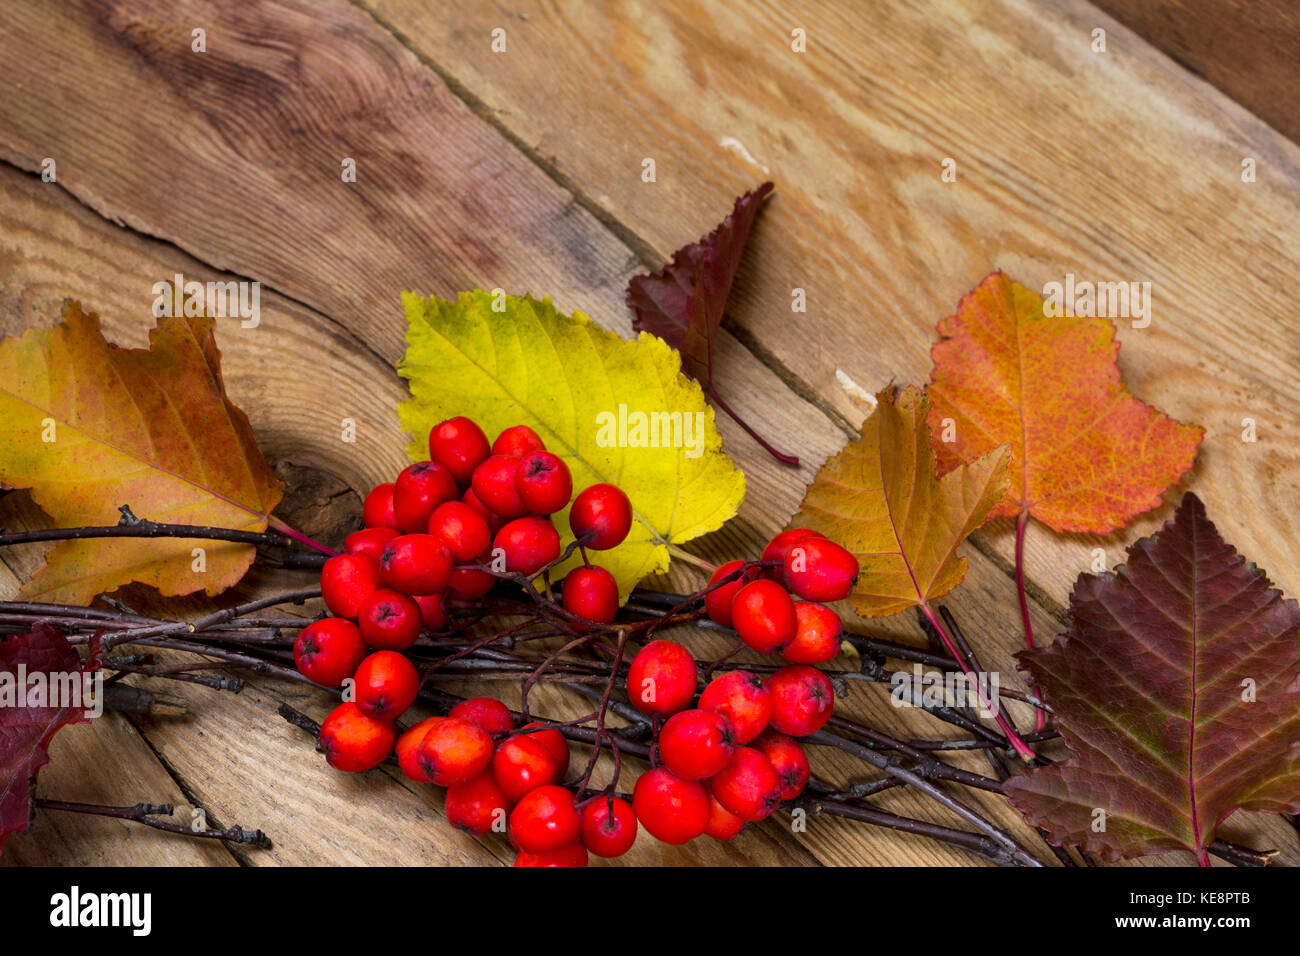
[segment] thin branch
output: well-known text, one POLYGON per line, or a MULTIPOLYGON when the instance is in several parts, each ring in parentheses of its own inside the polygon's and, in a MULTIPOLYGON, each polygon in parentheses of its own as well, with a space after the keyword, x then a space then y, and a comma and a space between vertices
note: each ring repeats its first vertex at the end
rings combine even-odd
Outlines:
POLYGON ((171 815, 175 812, 172 804, 155 805, 142 803, 131 806, 118 807, 58 801, 35 797, 33 804, 40 809, 71 812, 111 817, 134 821, 159 830, 195 838, 217 839, 227 842, 250 845, 269 850, 273 847, 270 839, 260 830, 251 830, 238 826, 221 829, 196 829, 176 823, 153 819, 157 815, 171 815))

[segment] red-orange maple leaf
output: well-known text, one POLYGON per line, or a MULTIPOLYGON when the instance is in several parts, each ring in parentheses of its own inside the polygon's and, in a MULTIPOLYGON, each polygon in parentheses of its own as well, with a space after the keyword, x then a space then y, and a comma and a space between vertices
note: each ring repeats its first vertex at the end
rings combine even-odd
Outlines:
POLYGON ((1044 315, 1043 298, 1001 273, 993 273, 961 301, 956 313, 938 324, 943 340, 932 347, 934 368, 927 392, 933 405, 929 417, 941 474, 1006 444, 1011 446, 1010 488, 990 517, 1027 513, 1055 530, 1104 534, 1122 527, 1135 516, 1159 505, 1163 491, 1175 484, 1192 465, 1204 430, 1177 422, 1133 397, 1120 378, 1113 324, 1105 318, 1044 315))

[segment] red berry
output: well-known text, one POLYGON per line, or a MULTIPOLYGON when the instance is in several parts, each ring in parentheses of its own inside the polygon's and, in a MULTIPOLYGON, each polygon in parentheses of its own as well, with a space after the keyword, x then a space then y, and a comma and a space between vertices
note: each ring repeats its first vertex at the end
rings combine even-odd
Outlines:
POLYGON ((453 560, 450 550, 440 541, 431 535, 418 533, 398 536, 386 546, 379 562, 383 580, 389 586, 410 595, 429 595, 445 590, 449 582, 453 567, 453 560))
POLYGON ((613 623, 619 609, 619 597, 617 583, 612 574, 604 568, 595 565, 573 569, 563 580, 562 602, 565 609, 578 616, 601 624, 613 623))
POLYGON ((430 781, 438 785, 449 786, 473 779, 486 771, 492 760, 493 750, 491 738, 485 730, 475 724, 459 718, 448 717, 431 727, 420 744, 416 756, 416 761, 430 781))
POLYGON ((829 661, 838 655, 843 627, 841 618, 835 611, 821 604, 800 601, 796 603, 797 628, 795 640, 781 651, 783 656, 788 661, 801 664, 817 664, 829 661))
POLYGON ((667 716, 690 705, 697 686, 696 662, 689 652, 679 644, 663 640, 649 642, 635 657, 630 667, 627 680, 628 697, 634 707, 647 715, 667 716))
POLYGON ((817 732, 829 719, 833 710, 834 691, 829 679, 819 671, 806 665, 789 665, 779 669, 767 679, 767 686, 773 697, 773 712, 770 726, 783 733, 797 738, 817 732))
POLYGON ((576 496, 569 514, 570 527, 575 536, 583 541, 585 547, 594 550, 607 550, 615 547, 626 539, 632 524, 632 509, 627 495, 615 485, 602 483, 590 486, 576 496))
POLYGON ((820 537, 802 539, 792 546, 785 559, 784 571, 785 581, 790 590, 806 600, 822 602, 839 600, 848 597, 859 575, 859 562, 854 555, 836 543, 820 537))
POLYGON ((797 633, 797 617, 793 601, 781 585, 769 579, 760 579, 744 586, 734 597, 731 608, 734 628, 745 643, 759 653, 774 653, 793 641, 797 633))
POLYGON ((561 551, 559 534, 548 518, 530 516, 510 520, 497 534, 494 541, 494 548, 503 550, 507 570, 530 576, 559 557, 561 551))
POLYGON ((510 809, 510 802, 493 777, 491 773, 484 773, 470 781, 450 786, 446 793, 445 808, 448 821, 457 828, 481 835, 494 831, 504 832, 510 809))
POLYGON ((713 776, 727 766, 736 747, 733 729, 725 718, 711 711, 692 709, 678 712, 668 719, 661 729, 658 742, 658 751, 664 765, 676 776, 685 780, 697 780, 713 776))
POLYGON ((708 823, 705 831, 707 835, 721 841, 729 841, 741 832, 746 822, 744 818, 733 813, 721 804, 711 790, 709 794, 710 806, 710 814, 708 823))
POLYGON ((408 532, 423 532, 427 530, 430 517, 435 507, 447 501, 456 499, 460 493, 452 473, 442 465, 430 460, 410 465, 400 473, 395 484, 394 501, 394 511, 399 529, 408 532))
POLYGON ((355 676, 355 702, 362 711, 372 717, 393 720, 410 707, 418 693, 420 681, 417 670, 410 660, 402 654, 391 650, 380 650, 367 656, 358 667, 355 676))
POLYGON ((754 740, 754 748, 758 750, 769 760, 781 781, 781 800, 792 800, 800 795, 810 779, 811 771, 808 759, 802 747, 793 738, 778 732, 769 730, 754 740))
POLYGON ((554 757, 546 747, 530 735, 517 735, 500 742, 492 759, 492 772, 498 784, 511 800, 517 800, 535 788, 556 782, 560 777, 554 757))
POLYGON ((559 511, 569 504, 572 494, 572 481, 569 469, 562 459, 549 452, 538 450, 521 458, 515 477, 516 490, 529 512, 535 515, 549 515, 559 511))
POLYGON ((757 749, 750 747, 739 747, 728 765, 710 780, 710 791, 726 809, 748 821, 758 821, 769 815, 780 803, 781 781, 768 759, 757 749))
POLYGON ((330 558, 324 563, 321 573, 321 588, 325 604, 334 615, 346 618, 355 618, 366 599, 384 584, 379 563, 364 554, 342 554, 330 558))
POLYGON ((540 853, 559 849, 577 840, 581 831, 581 819, 574 805, 574 795, 565 788, 555 785, 546 785, 529 792, 516 805, 509 815, 508 831, 511 842, 521 851, 535 853, 540 853))
POLYGON ((384 547, 389 541, 400 533, 397 529, 385 527, 362 528, 346 537, 344 545, 344 552, 352 554, 364 554, 378 561, 384 547))
POLYGON ((486 521, 490 534, 494 536, 504 523, 504 519, 482 503, 471 487, 462 496, 461 501, 470 507, 486 521))
POLYGON ((366 497, 363 504, 363 522, 366 527, 371 528, 385 527, 394 529, 398 528, 394 510, 394 499, 395 483, 383 483, 374 487, 366 497))
POLYGON ((394 748, 395 730, 391 721, 374 718, 361 711, 355 703, 345 702, 336 707, 326 718, 320 727, 319 744, 329 764, 336 769, 348 772, 360 772, 373 768, 385 760, 394 748))
POLYGON ((428 533, 442 541, 448 548, 458 562, 466 563, 478 560, 490 550, 492 542, 492 533, 485 518, 471 506, 459 500, 444 502, 433 511, 428 523, 428 533))
POLYGON ((553 728, 538 730, 532 729, 546 726, 538 721, 524 725, 524 729, 531 730, 530 736, 543 746, 554 759, 556 767, 556 781, 561 780, 567 771, 570 763, 570 755, 569 744, 561 732, 553 728))
POLYGON ((634 844, 637 833, 637 819, 633 806, 621 798, 603 795, 589 803, 582 810, 581 838, 584 845, 593 853, 604 858, 613 858, 625 854, 634 844))
POLYGON ((435 716, 423 720, 403 732, 397 739, 395 750, 401 770, 409 779, 427 783, 431 782, 418 762, 418 750, 425 736, 432 727, 447 718, 435 716))
POLYGON ((790 549, 796 543, 809 537, 824 537, 817 532, 804 528, 795 528, 780 533, 770 540, 762 553, 761 558, 764 562, 776 561, 780 564, 776 567, 765 569, 764 575, 785 585, 784 574, 784 563, 790 549))
POLYGON ((399 651, 408 649, 416 642, 423 625, 423 618, 419 604, 409 596, 390 588, 381 588, 371 594, 359 610, 358 621, 362 635, 372 648, 399 651))
POLYGON ((517 856, 513 867, 586 867, 588 863, 588 852, 581 842, 576 842, 556 850, 543 853, 534 853, 520 852, 517 856))
POLYGON ((432 428, 429 438, 430 457, 448 470, 460 485, 468 484, 475 468, 489 457, 490 450, 486 435, 474 421, 465 417, 455 417, 442 422, 432 428))
POLYGON ((736 744, 743 745, 754 739, 767 728, 772 712, 772 697, 762 679, 752 672, 738 670, 725 673, 714 678, 706 687, 700 697, 698 706, 703 710, 714 712, 727 719, 733 730, 736 744))
POLYGON ((518 518, 528 513, 528 508, 517 492, 515 480, 520 464, 519 458, 493 454, 476 469, 472 478, 472 490, 480 502, 503 519, 518 518))
POLYGON ((679 845, 703 834, 707 827, 710 814, 708 792, 700 782, 682 780, 665 768, 661 767, 642 774, 636 782, 633 793, 633 804, 638 821, 655 838, 666 843, 679 845))
POLYGON ((360 631, 352 621, 335 616, 316 621, 300 632, 295 642, 293 651, 295 663, 299 671, 310 680, 327 687, 339 687, 348 678, 352 676, 367 653, 365 642, 360 631))
MULTIPOLYGON (((758 576, 757 569, 752 569, 738 576, 734 580, 710 590, 705 597, 705 610, 711 620, 725 627, 733 627, 731 604, 736 594, 748 583, 756 580, 758 576)), ((725 563, 717 568, 708 580, 710 585, 733 574, 746 563, 737 559, 725 563)))
POLYGON ((512 730, 514 726, 514 717, 504 703, 497 699, 485 697, 477 697, 460 702, 449 711, 449 716, 467 720, 480 726, 490 734, 512 730))
POLYGON ((431 595, 415 595, 411 596, 420 609, 423 629, 432 632, 439 632, 445 630, 447 626, 447 614, 443 594, 433 594, 431 595))
POLYGON ((497 578, 485 571, 466 568, 458 568, 453 571, 449 580, 448 589, 454 596, 464 600, 476 600, 487 594, 496 582, 497 578))
POLYGON ((533 429, 525 425, 516 425, 502 431, 493 444, 491 450, 492 455, 501 455, 521 458, 533 452, 546 450, 542 440, 533 429))

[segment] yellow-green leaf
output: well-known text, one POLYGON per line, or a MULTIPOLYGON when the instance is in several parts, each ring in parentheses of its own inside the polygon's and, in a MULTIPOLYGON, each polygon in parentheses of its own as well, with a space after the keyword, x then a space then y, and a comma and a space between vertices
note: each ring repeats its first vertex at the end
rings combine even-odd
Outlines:
MULTIPOLYGON (((634 512, 633 528, 623 545, 592 557, 612 572, 624 597, 643 576, 668 568, 669 548, 714 530, 735 514, 744 495, 744 476, 721 450, 721 439, 699 385, 681 374, 679 356, 660 339, 645 333, 628 342, 594 324, 582 313, 559 314, 550 301, 476 291, 461 293, 456 302, 404 294, 403 301, 408 322, 407 351, 399 370, 409 381, 412 397, 399 408, 400 421, 415 439, 408 449, 414 461, 427 457, 429 428, 448 417, 467 415, 477 421, 490 438, 511 425, 524 424, 534 429, 552 452, 563 458, 572 472, 575 492, 604 481, 618 485, 629 496, 634 512), (644 414, 649 422, 678 422, 676 429, 660 429, 658 447, 633 447, 620 439, 620 406, 631 424, 644 414)), ((566 545, 570 539, 566 509, 553 517, 566 545)))
POLYGON ((861 435, 822 467, 792 524, 820 531, 856 554, 862 570, 849 600, 858 612, 869 617, 887 616, 942 596, 961 583, 966 571, 966 559, 956 554, 957 546, 982 523, 1006 490, 1009 449, 1004 445, 938 479, 926 421, 929 405, 924 393, 910 386, 895 399, 890 388, 878 394, 876 411, 863 423, 861 435))

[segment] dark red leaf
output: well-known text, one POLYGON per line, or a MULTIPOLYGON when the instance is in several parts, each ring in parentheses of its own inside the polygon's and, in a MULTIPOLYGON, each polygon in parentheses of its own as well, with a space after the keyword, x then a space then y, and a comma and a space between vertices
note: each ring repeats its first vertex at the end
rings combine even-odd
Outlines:
POLYGON ((774 187, 770 181, 737 199, 733 210, 713 232, 676 252, 671 262, 659 274, 635 276, 629 283, 626 301, 635 314, 634 329, 659 336, 681 353, 683 372, 708 388, 712 383, 712 342, 723 316, 727 299, 750 231, 763 201, 774 187))
POLYGON ((84 663, 60 631, 39 621, 30 633, 0 638, 0 678, 8 687, 0 686, 0 847, 9 834, 27 829, 30 811, 30 789, 38 770, 50 760, 47 748, 54 734, 64 725, 86 721, 84 706, 64 707, 19 705, 23 702, 47 704, 52 702, 49 697, 27 696, 37 674, 48 681, 51 675, 79 674, 97 669, 99 665, 98 638, 91 639, 89 659, 84 663), (17 694, 12 701, 3 694, 17 694))
POLYGON ((1018 655, 1044 691, 1072 755, 1068 761, 1019 775, 1006 783, 1007 795, 1031 823, 1046 830, 1054 842, 1079 846, 1108 860, 1180 849, 1190 850, 1204 866, 1219 824, 1237 810, 1292 814, 1300 810, 1300 609, 1271 586, 1265 574, 1223 541, 1195 494, 1186 494, 1172 522, 1128 550, 1128 562, 1114 574, 1080 575, 1071 597, 1069 631, 1048 647, 1018 655))
POLYGON ((676 251, 671 262, 659 273, 635 276, 629 282, 626 301, 635 314, 634 329, 658 336, 680 353, 683 373, 700 382, 706 394, 778 460, 797 466, 798 458, 780 453, 764 440, 721 399, 712 381, 713 344, 750 230, 763 202, 775 187, 769 181, 738 198, 731 213, 709 235, 676 251))

